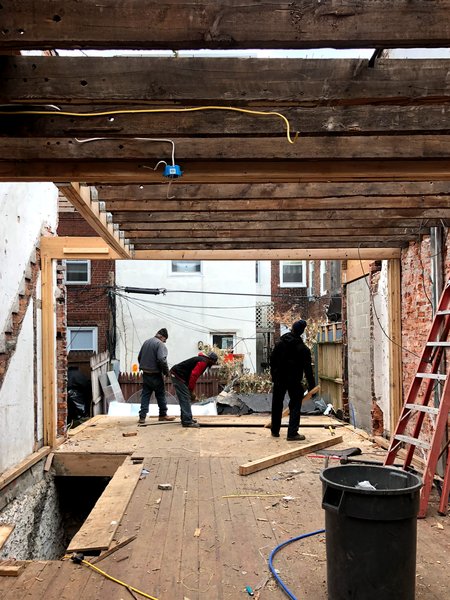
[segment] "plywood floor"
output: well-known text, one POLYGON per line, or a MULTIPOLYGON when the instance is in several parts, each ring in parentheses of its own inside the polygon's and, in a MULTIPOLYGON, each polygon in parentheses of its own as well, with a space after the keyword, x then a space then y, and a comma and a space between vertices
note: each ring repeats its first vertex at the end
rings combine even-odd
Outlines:
MULTIPOLYGON (((267 565, 268 555, 279 543, 301 534, 322 528, 324 521, 319 474, 324 465, 324 458, 302 457, 244 477, 238 475, 239 464, 293 447, 284 437, 272 438, 269 430, 253 425, 265 422, 266 418, 252 415, 247 428, 242 420, 239 427, 203 427, 198 430, 184 429, 177 423, 165 423, 137 428, 134 418, 115 418, 103 417, 68 440, 57 452, 123 452, 145 457, 142 466, 150 472, 139 481, 115 535, 117 542, 136 535, 135 540, 95 565, 114 577, 160 600, 230 600, 250 598, 244 588, 250 585, 259 600, 280 600, 286 596, 271 577, 267 565), (158 490, 158 483, 170 483, 173 490, 158 490), (136 432, 137 436, 123 437, 126 432, 136 432)), ((17 578, 0 578, 0 599, 5 600, 114 600, 134 598, 129 591, 86 567, 65 561, 31 562, 17 578)), ((435 501, 430 508, 428 518, 418 522, 417 600, 447 599, 450 582, 450 519, 437 516, 435 501)), ((314 600, 326 600, 326 561, 324 535, 286 545, 275 558, 275 566, 295 597, 314 600)), ((344 435, 344 443, 337 447, 359 446, 367 459, 382 460, 385 452, 346 426, 335 431, 344 435)), ((304 427, 302 431, 312 443, 331 435, 329 429, 321 427, 304 427)))

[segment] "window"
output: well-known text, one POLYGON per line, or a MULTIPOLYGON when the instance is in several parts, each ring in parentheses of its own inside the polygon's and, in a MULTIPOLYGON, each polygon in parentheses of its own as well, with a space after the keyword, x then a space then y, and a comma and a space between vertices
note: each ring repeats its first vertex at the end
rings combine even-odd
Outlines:
POLYGON ((280 287, 306 287, 306 261, 280 261, 280 287))
POLYGON ((201 273, 201 261, 189 260, 172 260, 171 263, 171 272, 178 274, 194 274, 201 273))
POLYGON ((97 327, 67 327, 67 347, 68 351, 90 351, 97 352, 97 327))
POLYGON ((73 285, 90 284, 90 260, 65 260, 66 271, 65 280, 66 285, 73 285))
POLYGON ((225 333, 221 334, 212 334, 212 339, 213 345, 218 347, 219 349, 226 350, 231 352, 234 347, 234 333, 225 333))
POLYGON ((320 294, 324 296, 327 292, 327 261, 321 260, 320 263, 320 294))

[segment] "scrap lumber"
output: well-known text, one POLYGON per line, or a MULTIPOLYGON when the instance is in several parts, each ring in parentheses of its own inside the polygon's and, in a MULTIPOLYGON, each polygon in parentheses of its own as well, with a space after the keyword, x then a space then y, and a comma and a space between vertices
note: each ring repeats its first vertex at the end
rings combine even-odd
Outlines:
POLYGON ((0 577, 18 577, 21 572, 25 569, 26 563, 9 564, 13 561, 5 561, 0 563, 0 577))
POLYGON ((0 524, 0 549, 1 549, 9 537, 13 530, 15 526, 16 525, 11 525, 2 523, 4 524, 0 524))
MULTIPOLYGON (((317 385, 311 390, 303 397, 302 402, 309 400, 312 396, 320 391, 320 385, 317 385)), ((288 416, 289 414, 289 409, 288 407, 283 411, 282 416, 282 418, 288 416)), ((264 426, 265 428, 269 428, 271 425, 271 421, 268 421, 264 426)))
POLYGON ((341 443, 343 440, 343 436, 337 436, 314 443, 302 445, 293 449, 285 451, 246 463, 239 466, 239 474, 245 476, 264 469, 290 460, 321 449, 341 443))
POLYGON ((131 542, 135 540, 137 536, 135 535, 134 535, 130 537, 119 542, 114 546, 108 550, 104 552, 98 557, 90 562, 93 564, 95 564, 127 545, 131 542))
POLYGON ((71 437, 81 432, 85 429, 92 426, 96 425, 98 421, 100 421, 106 415, 97 415, 92 418, 87 421, 86 421, 73 429, 68 430, 68 436, 71 437))
POLYGON ((119 467, 100 498, 97 502, 81 528, 70 542, 67 552, 93 552, 109 549, 120 522, 140 477, 142 469, 141 465, 134 465, 127 459, 124 464, 119 467))

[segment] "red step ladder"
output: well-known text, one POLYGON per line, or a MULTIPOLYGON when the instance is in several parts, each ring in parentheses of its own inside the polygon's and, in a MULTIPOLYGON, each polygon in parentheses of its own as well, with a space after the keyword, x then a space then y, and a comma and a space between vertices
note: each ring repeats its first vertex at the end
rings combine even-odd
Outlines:
POLYGON ((445 472, 439 508, 439 513, 446 514, 450 487, 450 450, 448 444, 442 449, 450 408, 450 366, 445 374, 438 372, 445 348, 450 349, 449 333, 450 329, 450 279, 443 292, 412 383, 389 447, 384 465, 393 465, 400 448, 407 450, 403 465, 404 469, 410 467, 416 447, 424 450, 426 464, 423 474, 423 486, 420 500, 419 517, 423 518, 426 514, 429 499, 438 461, 445 454, 445 472), (431 439, 426 440, 419 438, 426 415, 432 425, 431 439), (435 408, 433 400, 435 387, 439 392, 439 406, 435 408))

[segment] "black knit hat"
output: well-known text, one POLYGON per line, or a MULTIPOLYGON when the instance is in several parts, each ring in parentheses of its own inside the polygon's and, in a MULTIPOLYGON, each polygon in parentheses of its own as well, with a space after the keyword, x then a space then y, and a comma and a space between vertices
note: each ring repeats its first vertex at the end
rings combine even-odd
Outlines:
POLYGON ((166 328, 163 328, 159 330, 156 335, 159 335, 168 339, 168 333, 166 328))
POLYGON ((298 336, 302 335, 305 329, 307 324, 305 320, 300 320, 295 322, 292 326, 291 331, 294 335, 298 336))

